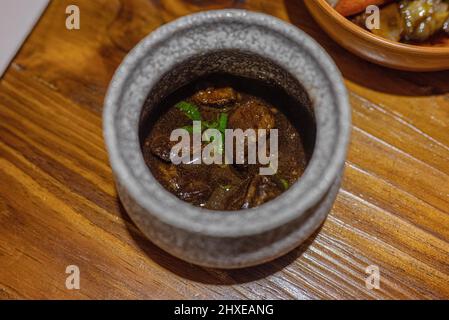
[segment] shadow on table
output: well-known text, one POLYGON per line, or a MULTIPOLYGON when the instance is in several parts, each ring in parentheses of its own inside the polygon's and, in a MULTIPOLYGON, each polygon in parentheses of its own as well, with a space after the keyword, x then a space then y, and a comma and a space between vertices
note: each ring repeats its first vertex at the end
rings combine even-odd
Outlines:
POLYGON ((287 254, 273 261, 258 266, 232 270, 207 268, 188 263, 173 256, 159 248, 146 238, 140 230, 134 225, 120 201, 119 202, 120 212, 124 220, 130 223, 134 226, 130 227, 127 223, 127 230, 135 242, 147 255, 150 258, 164 268, 177 275, 183 278, 197 282, 206 284, 225 285, 230 285, 250 282, 267 277, 281 270, 289 265, 302 255, 313 242, 322 227, 321 225, 318 230, 301 245, 287 254))
POLYGON ((422 72, 412 72, 400 71, 387 68, 368 62, 347 51, 329 37, 320 27, 309 13, 303 1, 293 0, 284 0, 286 12, 291 23, 302 29, 320 43, 332 57, 338 66, 345 78, 353 82, 376 91, 403 96, 429 96, 443 94, 449 92, 449 71, 433 72, 424 73, 422 72))

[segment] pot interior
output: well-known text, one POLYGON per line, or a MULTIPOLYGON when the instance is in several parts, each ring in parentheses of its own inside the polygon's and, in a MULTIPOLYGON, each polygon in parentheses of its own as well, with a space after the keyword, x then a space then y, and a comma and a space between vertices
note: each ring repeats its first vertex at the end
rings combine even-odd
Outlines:
MULTIPOLYGON (((300 137, 299 142, 301 151, 294 155, 301 159, 301 175, 312 156, 316 138, 316 124, 312 104, 305 90, 297 80, 285 70, 271 61, 253 53, 234 50, 222 50, 201 54, 178 64, 160 78, 148 95, 143 107, 139 123, 139 138, 144 157, 153 174, 160 179, 161 175, 158 170, 153 171, 154 167, 158 166, 158 161, 143 145, 149 145, 151 133, 155 124, 166 112, 180 101, 184 100, 206 83, 212 86, 225 84, 239 92, 243 92, 262 99, 282 113, 295 128, 300 137)), ((294 153, 285 148, 279 150, 278 158, 281 163, 284 157, 292 157, 294 153)), ((192 180, 196 178, 189 176, 192 180)))
POLYGON ((149 93, 142 109, 139 125, 140 136, 144 132, 150 117, 155 118, 153 112, 161 112, 155 109, 163 99, 180 88, 200 78, 215 74, 222 74, 251 79, 259 81, 266 85, 275 86, 284 90, 287 94, 298 102, 298 106, 305 108, 312 120, 311 125, 315 126, 315 117, 312 103, 304 87, 288 72, 273 62, 255 53, 238 50, 231 50, 227 49, 205 53, 198 55, 179 63, 168 72, 164 74, 149 93))

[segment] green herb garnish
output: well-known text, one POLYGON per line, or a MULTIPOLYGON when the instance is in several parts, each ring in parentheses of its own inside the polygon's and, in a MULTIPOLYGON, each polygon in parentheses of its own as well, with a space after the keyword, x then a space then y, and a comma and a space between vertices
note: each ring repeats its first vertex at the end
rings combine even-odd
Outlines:
MULTIPOLYGON (((203 128, 210 129, 215 129, 220 131, 222 138, 222 142, 218 151, 223 154, 225 135, 225 131, 227 127, 228 121, 228 113, 221 113, 216 121, 202 121, 201 124, 203 128)), ((174 106, 184 112, 188 118, 194 121, 201 121, 202 119, 200 112, 197 106, 193 104, 186 101, 181 101, 174 106)), ((182 128, 186 130, 190 133, 193 133, 193 125, 188 125, 182 128)), ((213 137, 209 137, 208 141, 213 141, 213 137)))
POLYGON ((226 191, 230 191, 232 187, 232 185, 220 185, 220 187, 226 191))
POLYGON ((284 189, 287 190, 289 187, 289 183, 286 179, 280 178, 278 178, 284 189))
POLYGON ((218 122, 216 121, 210 121, 212 122, 207 121, 203 121, 202 123, 202 127, 203 126, 208 129, 216 129, 218 125, 218 122))
POLYGON ((203 121, 202 124, 205 128, 210 129, 215 129, 219 130, 222 134, 224 134, 227 127, 228 119, 228 117, 227 113, 220 113, 220 114, 217 120, 215 121, 203 121))
POLYGON ((190 133, 193 133, 193 127, 192 125, 188 125, 181 128, 184 129, 190 133))
POLYGON ((225 131, 227 127, 228 121, 228 114, 226 113, 220 113, 220 115, 218 121, 218 128, 217 128, 222 134, 224 136, 225 131))
POLYGON ((197 106, 191 103, 184 101, 182 101, 178 103, 174 106, 185 113, 187 117, 194 121, 201 121, 201 115, 199 111, 197 106))

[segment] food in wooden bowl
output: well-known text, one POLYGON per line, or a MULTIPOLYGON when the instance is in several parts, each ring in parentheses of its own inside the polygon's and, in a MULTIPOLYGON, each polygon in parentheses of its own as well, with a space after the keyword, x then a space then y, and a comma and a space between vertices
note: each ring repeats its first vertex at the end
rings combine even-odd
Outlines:
POLYGON ((335 8, 338 12, 347 17, 353 22, 377 35, 390 40, 419 45, 449 45, 449 0, 363 0, 359 1, 349 0, 339 0, 336 4, 335 8), (379 25, 375 28, 367 28, 366 21, 372 13, 367 13, 366 8, 371 5, 380 5, 379 18, 379 25))
POLYGON ((352 0, 305 0, 307 7, 316 20, 325 31, 341 45, 352 52, 374 63, 398 69, 412 71, 432 71, 449 69, 449 1, 445 0, 352 0), (374 22, 375 14, 373 10, 366 10, 371 4, 379 7, 379 25, 373 27, 368 21, 374 22))

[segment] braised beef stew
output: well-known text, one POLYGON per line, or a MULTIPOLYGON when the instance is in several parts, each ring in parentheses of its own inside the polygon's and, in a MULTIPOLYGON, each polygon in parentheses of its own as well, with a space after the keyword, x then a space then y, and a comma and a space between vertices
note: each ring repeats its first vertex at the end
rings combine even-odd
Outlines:
POLYGON ((141 141, 144 158, 151 172, 163 187, 181 199, 194 205, 214 210, 237 210, 255 207, 274 199, 293 185, 302 175, 311 156, 315 141, 315 124, 312 112, 290 96, 280 88, 260 81, 220 74, 215 74, 198 80, 178 90, 167 97, 155 108, 154 114, 141 131, 141 141), (195 118, 205 124, 205 128, 215 128, 221 131, 225 129, 243 129, 278 129, 278 161, 277 172, 273 175, 260 175, 260 164, 203 164, 183 163, 176 165, 171 162, 172 147, 179 142, 170 140, 170 135, 174 129, 184 128, 192 134, 192 122, 195 118))

